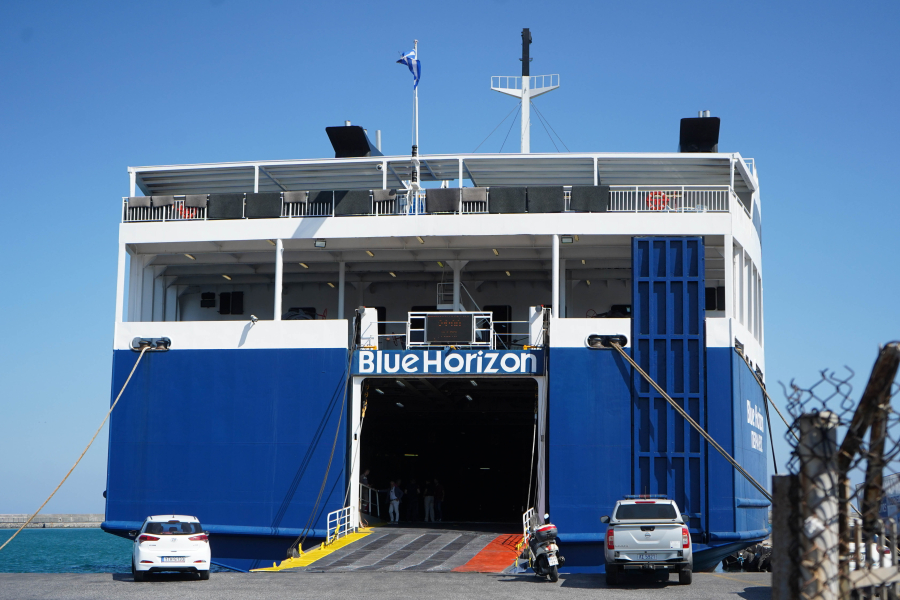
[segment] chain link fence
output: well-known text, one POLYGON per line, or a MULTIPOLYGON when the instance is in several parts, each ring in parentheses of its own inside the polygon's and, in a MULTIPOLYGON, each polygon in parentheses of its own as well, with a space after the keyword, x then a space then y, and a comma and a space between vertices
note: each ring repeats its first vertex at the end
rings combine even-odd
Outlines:
POLYGON ((785 436, 792 449, 787 475, 773 477, 772 555, 774 600, 831 600, 857 598, 900 599, 900 555, 898 551, 898 521, 900 510, 900 408, 893 401, 900 403, 900 388, 896 380, 900 356, 900 343, 895 342, 882 347, 862 394, 854 392, 852 370, 841 373, 823 371, 819 380, 807 388, 793 382, 784 389, 793 424, 785 436))

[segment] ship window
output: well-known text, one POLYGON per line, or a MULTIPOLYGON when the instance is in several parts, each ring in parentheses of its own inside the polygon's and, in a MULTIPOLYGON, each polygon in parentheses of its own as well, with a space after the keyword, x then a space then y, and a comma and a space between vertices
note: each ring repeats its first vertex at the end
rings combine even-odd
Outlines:
POLYGON ((224 315, 229 314, 240 315, 244 314, 243 297, 243 292, 225 292, 219 294, 219 313, 224 315))
POLYGON ((216 306, 215 293, 211 292, 206 292, 201 294, 201 299, 200 304, 201 308, 213 308, 216 306))

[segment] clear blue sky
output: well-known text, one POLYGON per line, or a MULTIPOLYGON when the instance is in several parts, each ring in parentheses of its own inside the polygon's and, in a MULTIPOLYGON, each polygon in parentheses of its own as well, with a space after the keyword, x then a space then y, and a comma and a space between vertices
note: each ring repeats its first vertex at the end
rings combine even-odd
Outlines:
MULTIPOLYGON (((420 96, 422 152, 471 152, 512 107, 513 99, 489 91, 489 76, 519 73, 520 28, 532 29, 532 74, 560 73, 562 88, 535 101, 572 151, 675 151, 679 120, 707 108, 722 119, 720 150, 758 159, 764 226, 763 254, 768 382, 780 400, 778 381, 814 382, 820 368, 852 366, 861 389, 879 344, 900 337, 900 262, 897 254, 900 196, 897 181, 900 3, 750 2, 248 2, 201 0, 170 2, 6 2, 0 10, 0 165, 4 265, 0 297, 3 340, 0 344, 0 513, 33 512, 77 457, 108 407, 120 198, 128 193, 126 166, 330 156, 324 127, 349 119, 372 130, 383 129, 386 153, 406 153, 409 146, 410 74, 394 60, 418 38, 423 68, 420 96)), ((45 512, 103 512, 107 435, 104 431, 74 475, 45 512)), ((534 127, 532 151, 555 150, 541 128, 534 127)), ((503 139, 498 132, 480 150, 498 151, 503 139)), ((517 150, 514 134, 505 151, 517 150)))

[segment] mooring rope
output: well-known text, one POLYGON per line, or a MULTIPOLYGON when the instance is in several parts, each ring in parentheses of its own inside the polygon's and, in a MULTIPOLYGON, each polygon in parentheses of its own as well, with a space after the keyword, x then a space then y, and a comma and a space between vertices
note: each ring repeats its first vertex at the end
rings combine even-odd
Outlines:
POLYGON ((128 385, 133 375, 145 352, 150 346, 144 346, 141 350, 138 358, 123 386, 115 400, 92 438, 72 467, 50 495, 38 509, 9 539, 0 546, 0 550, 6 547, 40 512, 65 482, 80 462, 99 434, 128 385))
POLYGON ((742 467, 698 424, 693 420, 687 412, 664 391, 624 350, 616 341, 610 341, 609 345, 613 348, 649 383, 673 408, 677 412, 715 449, 741 474, 759 491, 771 502, 772 498, 771 494, 742 467))

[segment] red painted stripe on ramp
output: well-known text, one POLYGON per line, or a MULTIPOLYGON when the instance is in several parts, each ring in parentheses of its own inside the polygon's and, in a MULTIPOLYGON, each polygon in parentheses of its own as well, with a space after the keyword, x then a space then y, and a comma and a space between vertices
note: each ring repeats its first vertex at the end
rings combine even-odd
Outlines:
POLYGON ((518 555, 516 548, 517 543, 521 540, 522 535, 513 534, 498 536, 464 565, 453 569, 454 572, 476 572, 499 573, 512 566, 518 555))

